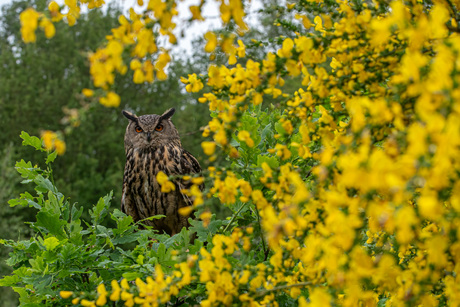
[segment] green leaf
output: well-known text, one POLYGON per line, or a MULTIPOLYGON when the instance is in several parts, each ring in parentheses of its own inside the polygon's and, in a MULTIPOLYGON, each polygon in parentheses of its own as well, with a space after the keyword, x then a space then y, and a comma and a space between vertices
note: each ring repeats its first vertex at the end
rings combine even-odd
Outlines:
POLYGON ((26 146, 29 145, 33 147, 37 150, 42 151, 46 151, 42 146, 42 142, 38 137, 32 136, 31 136, 27 133, 23 131, 22 130, 20 137, 21 138, 23 139, 22 145, 26 146))
POLYGON ((139 272, 126 272, 122 274, 123 277, 129 281, 132 281, 136 279, 137 278, 142 278, 143 276, 143 274, 139 272))
POLYGON ((118 237, 112 240, 113 244, 124 244, 134 242, 140 237, 140 234, 138 233, 132 233, 130 234, 118 237))
POLYGON ((80 207, 80 209, 77 209, 76 204, 74 204, 72 205, 71 214, 71 219, 74 221, 79 219, 82 214, 83 210, 83 207, 80 207))
POLYGON ((59 240, 55 237, 50 237, 44 240, 44 245, 48 251, 51 251, 56 248, 60 244, 59 240))
POLYGON ((37 175, 34 181, 37 185, 35 189, 37 191, 43 193, 50 191, 57 193, 57 190, 49 179, 45 178, 41 175, 37 175))
POLYGON ((271 141, 273 138, 274 132, 273 134, 272 124, 270 123, 267 125, 266 125, 262 131, 261 136, 261 140, 262 142, 271 141), (268 139, 270 140, 267 140, 268 139))
POLYGON ((16 162, 15 166, 16 170, 20 173, 21 177, 33 180, 34 179, 35 179, 38 174, 37 170, 39 170, 40 169, 36 168, 33 167, 31 162, 25 162, 22 158, 21 161, 16 162))
POLYGON ((109 208, 110 208, 110 202, 112 198, 113 194, 112 190, 109 194, 104 197, 99 199, 98 203, 93 208, 93 210, 90 210, 90 215, 92 219, 93 224, 95 225, 99 223, 99 221, 103 219, 107 213, 109 208))
POLYGON ((20 282, 20 278, 16 275, 13 275, 9 276, 5 276, 1 279, 0 280, 0 286, 6 287, 10 287, 14 285, 15 285, 20 282))
POLYGON ((49 191, 48 194, 48 199, 44 204, 44 209, 45 207, 46 211, 49 211, 54 214, 60 215, 61 212, 60 207, 61 207, 59 202, 53 192, 49 191))
POLYGON ((10 207, 14 207, 18 205, 20 205, 24 207, 26 207, 28 204, 27 200, 23 199, 12 199, 8 201, 8 205, 9 203, 10 207))
POLYGON ((275 129, 278 133, 283 135, 288 133, 286 131, 284 128, 283 128, 281 123, 280 122, 276 122, 275 125, 275 129))
POLYGON ((166 245, 162 243, 160 243, 157 250, 157 254, 160 256, 165 254, 166 252, 166 245))
POLYGON ((203 222, 203 221, 189 219, 189 221, 192 226, 190 229, 191 232, 196 232, 198 240, 205 242, 207 241, 209 235, 213 235, 216 234, 220 227, 222 226, 223 222, 222 220, 215 220, 215 214, 213 214, 211 218, 211 221, 207 227, 204 227, 203 222))
POLYGON ((117 229, 113 229, 115 234, 120 234, 126 231, 132 223, 133 219, 132 217, 125 214, 116 208, 113 213, 111 215, 112 219, 116 221, 117 225, 117 229))
POLYGON ((82 238, 84 234, 83 232, 83 228, 81 225, 81 221, 79 220, 72 220, 70 224, 67 225, 67 227, 69 234, 70 239, 72 243, 77 244, 82 244, 82 238))
POLYGON ((46 160, 46 164, 50 164, 50 163, 54 162, 55 158, 56 160, 57 155, 57 151, 55 151, 49 154, 48 155, 46 160))
POLYGON ((46 270, 46 266, 43 257, 39 256, 34 259, 30 259, 29 262, 31 266, 32 272, 42 273, 43 272, 46 270))
POLYGON ((64 233, 63 226, 67 223, 64 221, 59 219, 59 215, 57 214, 52 214, 49 212, 45 211, 41 211, 37 213, 37 222, 33 224, 35 225, 33 226, 43 227, 46 231, 48 233, 56 236, 59 238, 65 238, 66 236, 65 231, 64 233))
POLYGON ((262 163, 266 163, 273 169, 275 169, 279 167, 279 162, 277 158, 272 156, 263 155, 259 155, 257 158, 257 166, 260 167, 261 167, 262 163))

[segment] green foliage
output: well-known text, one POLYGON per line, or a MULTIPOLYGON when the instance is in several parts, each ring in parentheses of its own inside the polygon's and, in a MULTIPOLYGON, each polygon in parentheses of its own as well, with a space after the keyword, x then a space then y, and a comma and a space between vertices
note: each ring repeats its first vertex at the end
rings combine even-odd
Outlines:
MULTIPOLYGON (((52 182, 51 160, 55 157, 54 153, 47 153, 46 160, 50 166, 46 171, 23 160, 16 163, 16 169, 23 179, 22 183, 34 185, 34 193, 22 193, 20 197, 9 201, 11 206, 26 206, 36 208, 36 220, 28 224, 35 234, 31 239, 23 240, 0 239, 0 243, 12 249, 7 264, 15 269, 12 274, 0 280, 0 286, 13 288, 20 296, 20 305, 27 306, 42 303, 56 305, 55 300, 62 289, 71 289, 75 291, 90 291, 96 288, 99 283, 124 278, 130 281, 136 278, 152 275, 155 265, 161 265, 165 272, 169 272, 180 257, 176 257, 178 251, 197 252, 203 245, 198 239, 193 246, 189 241, 190 231, 185 230, 173 237, 157 234, 149 229, 141 228, 141 223, 132 224, 132 217, 126 215, 117 209, 113 210, 109 206, 113 197, 112 192, 99 200, 89 211, 91 219, 88 223, 82 219, 83 207, 73 203, 61 193, 52 182), (104 226, 103 221, 109 217, 116 226, 112 228, 104 226)), ((31 146, 43 152, 39 139, 22 132, 23 144, 31 146)), ((202 226, 197 226, 197 231, 202 231, 202 226)))

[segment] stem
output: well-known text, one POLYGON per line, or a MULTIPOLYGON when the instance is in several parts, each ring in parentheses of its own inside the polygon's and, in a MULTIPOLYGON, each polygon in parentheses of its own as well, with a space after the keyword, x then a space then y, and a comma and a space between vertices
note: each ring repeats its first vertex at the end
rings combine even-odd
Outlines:
POLYGON ((263 234, 260 222, 260 217, 259 212, 257 206, 255 206, 255 210, 257 215, 257 219, 259 227, 260 237, 262 242, 264 253, 265 256, 264 261, 266 261, 268 257, 269 249, 266 249, 265 240, 264 242, 263 234))
POLYGON ((223 231, 224 232, 226 232, 236 217, 246 205, 247 203, 248 202, 244 203, 243 204, 238 210, 232 217, 230 221, 227 225, 223 231))
POLYGON ((310 282, 300 282, 300 283, 288 285, 284 285, 276 287, 275 287, 272 289, 267 290, 260 292, 258 293, 260 294, 256 294, 255 297, 256 298, 263 296, 271 292, 275 292, 281 290, 297 287, 301 287, 313 284, 310 282))
POLYGON ((48 164, 47 167, 48 174, 49 178, 52 183, 53 187, 53 191, 54 193, 58 192, 56 190, 56 186, 54 180, 53 172, 52 168, 50 164, 48 164))

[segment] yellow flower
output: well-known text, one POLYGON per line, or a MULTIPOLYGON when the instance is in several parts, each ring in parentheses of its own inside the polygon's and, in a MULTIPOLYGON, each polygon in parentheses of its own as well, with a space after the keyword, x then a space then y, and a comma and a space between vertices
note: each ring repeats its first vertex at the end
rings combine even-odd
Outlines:
POLYGON ((57 137, 57 134, 51 131, 47 130, 46 129, 41 135, 45 149, 50 150, 52 150, 54 146, 54 141, 57 137))
POLYGON ((192 20, 198 20, 202 21, 206 20, 202 17, 201 13, 201 9, 200 6, 190 6, 190 11, 192 14, 192 20))
POLYGON ((134 72, 133 78, 133 82, 137 84, 140 84, 144 82, 145 81, 145 77, 144 74, 141 69, 136 69, 134 72))
POLYGON ((94 91, 90 89, 85 88, 82 90, 82 94, 87 97, 92 97, 94 95, 94 91))
POLYGON ((36 40, 36 36, 35 32, 38 26, 38 20, 40 16, 40 13, 36 12, 33 8, 28 8, 20 14, 21 32, 22 38, 25 43, 35 42, 36 40))
POLYGON ((107 107, 118 107, 120 104, 120 99, 119 95, 114 92, 108 92, 106 97, 101 97, 99 100, 99 102, 103 105, 107 107))
POLYGON ((204 49, 206 51, 204 52, 210 53, 214 51, 216 49, 218 41, 217 42, 217 37, 214 32, 208 31, 204 36, 207 42, 204 49))
POLYGON ((314 23, 316 24, 315 29, 317 31, 324 31, 322 23, 322 20, 320 16, 316 16, 314 19, 314 23))
POLYGON ((263 95, 260 93, 256 92, 255 94, 254 92, 252 99, 252 103, 255 105, 260 105, 263 101, 263 95))
POLYGON ((54 142, 54 146, 56 150, 58 155, 62 155, 64 154, 66 150, 66 146, 65 142, 62 141, 58 139, 57 138, 54 142))
POLYGON ((294 129, 290 120, 285 120, 282 122, 282 126, 284 130, 285 130, 288 135, 292 134, 293 130, 294 129))
POLYGON ((60 21, 63 17, 63 16, 60 12, 60 8, 58 4, 54 1, 51 1, 48 6, 50 13, 52 19, 51 20, 52 22, 56 22, 60 21))
POLYGON ((240 40, 238 40, 238 46, 240 47, 237 47, 237 51, 238 57, 241 57, 239 58, 245 57, 246 53, 245 51, 245 47, 244 43, 240 40))
POLYGON ((71 291, 60 291, 60 296, 65 299, 66 299, 72 296, 73 294, 73 292, 71 291))
POLYGON ((41 28, 44 29, 45 35, 47 38, 52 38, 55 34, 56 30, 54 25, 48 18, 42 17, 42 18, 39 25, 40 25, 41 28))
POLYGON ((216 145, 216 143, 214 142, 205 142, 207 141, 203 142, 202 141, 201 145, 205 154, 209 156, 213 155, 215 151, 216 145))
POLYGON ((112 290, 112 294, 110 296, 110 300, 113 301, 118 301, 120 297, 121 289, 117 281, 116 280, 112 280, 111 282, 112 290))
POLYGON ((125 303, 124 305, 129 307, 134 306, 134 295, 126 291, 123 291, 121 294, 121 299, 126 302, 125 303))
POLYGON ((88 307, 94 307, 96 306, 94 302, 95 301, 91 301, 84 299, 79 303, 83 306, 88 307))
POLYGON ((192 206, 185 206, 187 207, 183 207, 178 210, 179 214, 183 216, 189 216, 193 211, 194 210, 192 206))
POLYGON ((102 282, 97 288, 98 297, 96 301, 96 305, 99 306, 103 306, 107 303, 107 299, 106 297, 108 293, 106 290, 105 286, 102 282))
POLYGON ((189 74, 187 79, 183 77, 180 79, 182 83, 187 84, 186 88, 187 92, 197 92, 201 90, 204 86, 201 80, 197 78, 197 76, 195 73, 191 75, 189 74))
POLYGON ((139 59, 133 59, 132 61, 131 59, 130 65, 130 69, 132 70, 136 70, 141 68, 142 66, 141 61, 140 63, 139 59))
POLYGON ((251 138, 251 134, 248 131, 244 130, 240 130, 242 131, 238 132, 238 140, 245 142, 249 147, 254 147, 254 142, 251 138))
POLYGON ((203 222, 203 226, 206 227, 208 226, 211 220, 212 214, 210 211, 204 211, 199 217, 203 222))
POLYGON ((41 133, 41 138, 43 142, 43 144, 46 150, 50 151, 52 150, 56 150, 59 155, 60 155, 64 154, 66 150, 66 146, 65 142, 59 139, 57 134, 54 132, 47 130, 41 133))
POLYGON ((129 286, 127 279, 123 278, 120 283, 121 287, 126 290, 129 290, 130 287, 129 286))
POLYGON ((281 57, 287 58, 291 57, 292 53, 292 49, 294 48, 294 42, 292 39, 288 38, 287 38, 283 41, 282 46, 282 48, 278 50, 277 54, 281 57))
POLYGON ((163 172, 161 171, 160 170, 156 176, 156 178, 158 182, 161 186, 161 192, 166 193, 168 193, 172 191, 175 191, 175 184, 170 181, 169 180, 168 176, 163 172))
POLYGON ((167 77, 166 72, 165 74, 164 69, 169 62, 171 61, 171 57, 170 56, 167 52, 164 52, 160 54, 156 62, 155 63, 155 67, 157 75, 157 78, 160 80, 165 80, 167 77))

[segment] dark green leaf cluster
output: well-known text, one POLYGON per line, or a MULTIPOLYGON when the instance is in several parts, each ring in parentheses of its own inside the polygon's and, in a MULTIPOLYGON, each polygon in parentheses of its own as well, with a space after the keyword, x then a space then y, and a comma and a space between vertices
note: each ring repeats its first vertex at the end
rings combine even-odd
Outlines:
MULTIPOLYGON (((22 183, 34 185, 34 193, 24 192, 20 197, 9 201, 10 206, 18 205, 36 208, 36 220, 29 224, 35 234, 31 239, 18 241, 1 239, 0 243, 12 249, 7 264, 15 269, 13 273, 0 280, 0 286, 11 287, 20 295, 20 303, 24 306, 34 306, 41 303, 52 306, 59 305, 56 300, 61 290, 84 291, 93 291, 99 283, 124 278, 128 280, 152 275, 157 264, 161 265, 166 273, 172 269, 177 260, 176 251, 187 250, 197 253, 203 244, 198 239, 194 245, 190 245, 190 232, 185 230, 173 237, 156 234, 141 222, 133 224, 132 217, 126 215, 117 209, 112 212, 110 205, 113 196, 112 192, 99 200, 89 212, 91 219, 88 223, 82 219, 83 207, 69 201, 55 186, 52 179, 51 162, 55 157, 55 153, 47 153, 48 170, 43 170, 29 162, 22 160, 16 163, 16 169, 24 179, 22 183), (102 222, 108 215, 116 226, 112 228, 104 226, 102 222)), ((22 132, 23 144, 31 146, 43 152, 40 139, 22 132)), ((202 231, 202 226, 196 225, 197 230, 202 231)))

